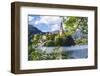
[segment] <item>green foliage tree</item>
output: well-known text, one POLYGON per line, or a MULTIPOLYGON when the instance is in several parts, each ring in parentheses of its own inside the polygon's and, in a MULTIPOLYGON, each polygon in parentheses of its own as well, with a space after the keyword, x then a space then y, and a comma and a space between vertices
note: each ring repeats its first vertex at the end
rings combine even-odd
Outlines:
POLYGON ((83 33, 86 34, 88 33, 88 26, 87 21, 88 23, 88 18, 86 17, 79 17, 69 16, 65 18, 67 19, 65 21, 64 19, 64 24, 66 31, 67 29, 69 33, 70 31, 70 35, 71 34, 75 32, 77 28, 80 28, 83 33))

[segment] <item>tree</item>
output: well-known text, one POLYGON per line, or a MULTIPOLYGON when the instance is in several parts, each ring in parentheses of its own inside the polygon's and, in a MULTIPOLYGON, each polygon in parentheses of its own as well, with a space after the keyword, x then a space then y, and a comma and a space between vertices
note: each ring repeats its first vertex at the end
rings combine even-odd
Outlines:
POLYGON ((88 26, 87 21, 88 23, 88 18, 86 17, 79 17, 69 16, 65 18, 67 19, 65 21, 64 19, 64 24, 66 31, 67 29, 69 33, 70 31, 70 34, 74 33, 78 28, 82 30, 81 31, 85 34, 89 33, 88 32, 88 26))

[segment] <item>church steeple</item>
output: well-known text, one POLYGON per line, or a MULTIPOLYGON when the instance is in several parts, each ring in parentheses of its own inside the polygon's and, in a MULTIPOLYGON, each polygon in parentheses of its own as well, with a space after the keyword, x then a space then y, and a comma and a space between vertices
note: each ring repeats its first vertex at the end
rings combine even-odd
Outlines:
POLYGON ((63 24, 64 21, 62 16, 61 15, 61 19, 60 30, 60 37, 63 33, 64 35, 63 24))

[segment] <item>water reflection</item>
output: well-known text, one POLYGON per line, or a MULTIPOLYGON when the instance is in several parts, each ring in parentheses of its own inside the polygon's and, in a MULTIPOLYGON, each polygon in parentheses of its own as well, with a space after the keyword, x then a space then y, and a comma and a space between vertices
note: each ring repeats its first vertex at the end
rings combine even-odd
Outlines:
MULTIPOLYGON (((62 55, 66 56, 67 54, 69 60, 70 59, 74 59, 83 58, 87 58, 88 56, 88 45, 74 45, 76 46, 66 47, 39 47, 40 50, 41 48, 41 50, 46 52, 47 53, 52 53, 53 51, 53 49, 58 48, 57 51, 62 52, 62 55)), ((66 60, 66 57, 62 58, 64 59, 65 58, 66 60)))

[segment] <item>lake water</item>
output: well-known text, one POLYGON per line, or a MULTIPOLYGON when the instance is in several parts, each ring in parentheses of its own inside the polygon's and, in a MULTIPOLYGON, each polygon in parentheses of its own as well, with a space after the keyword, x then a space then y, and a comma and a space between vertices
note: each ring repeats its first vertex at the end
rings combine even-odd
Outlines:
MULTIPOLYGON (((68 54, 70 59, 74 59, 83 58, 87 58, 88 56, 88 45, 74 45, 76 46, 64 47, 59 47, 58 51, 61 51, 68 54)), ((58 47, 40 47, 42 48, 38 47, 43 51, 44 51, 48 53, 51 53, 53 50, 54 49, 58 47)))

